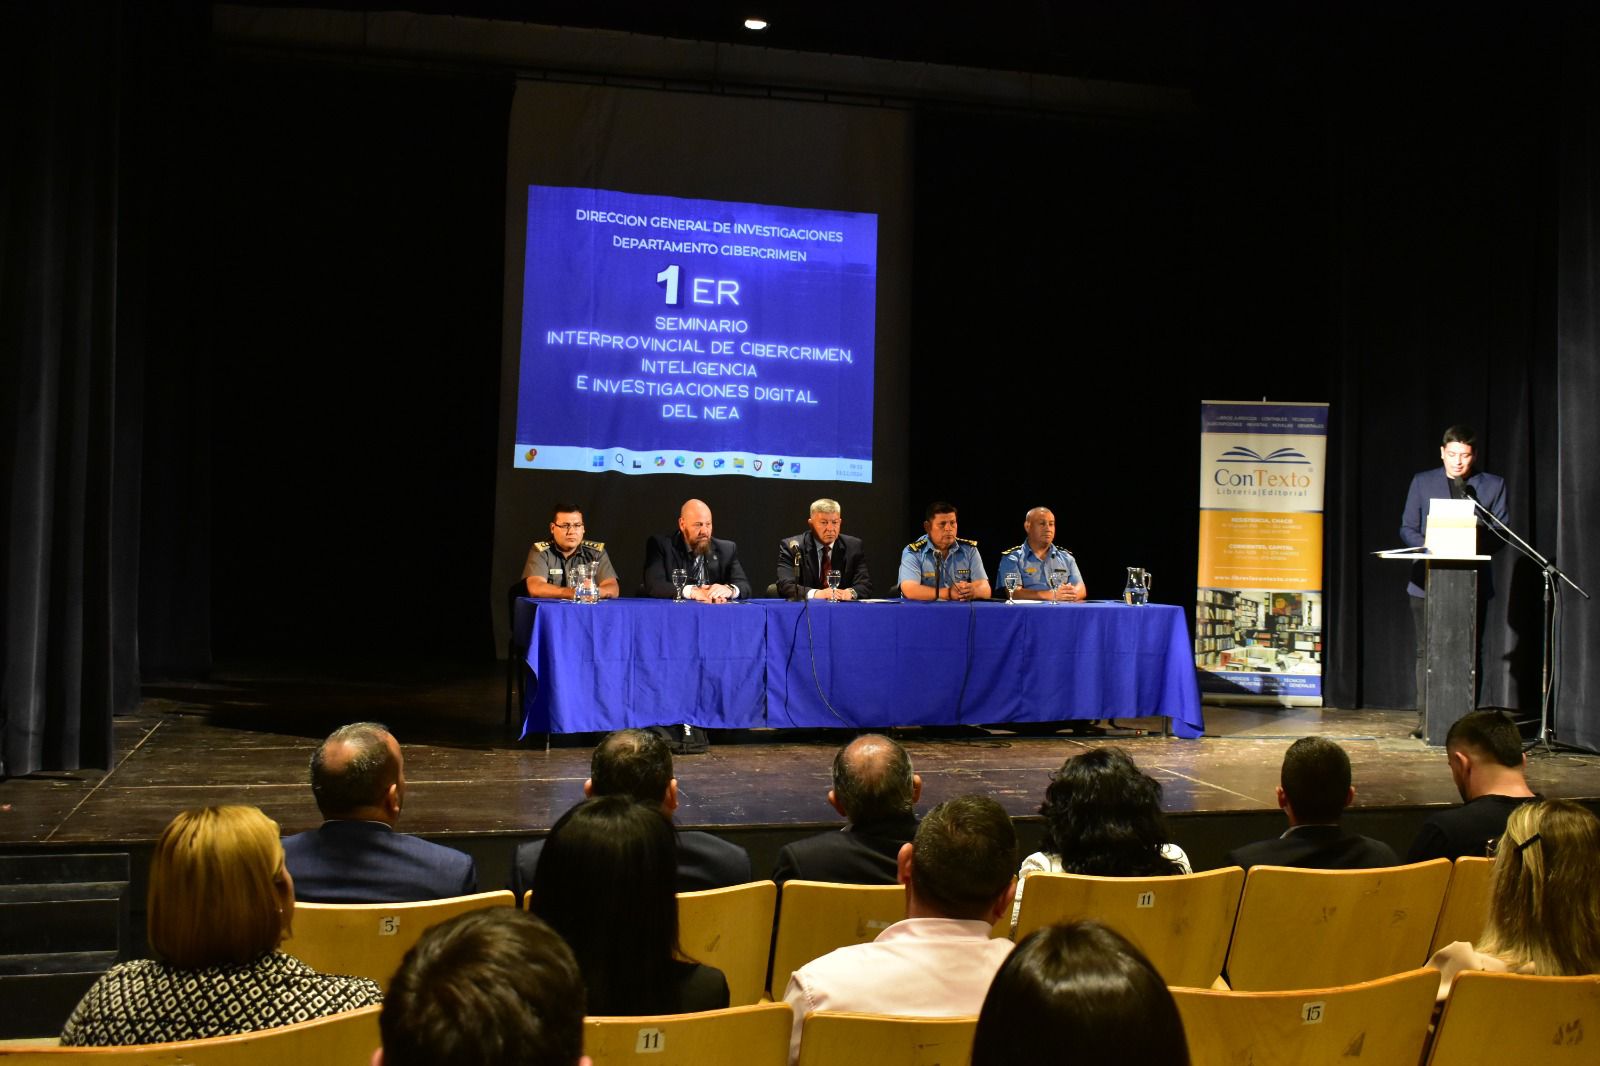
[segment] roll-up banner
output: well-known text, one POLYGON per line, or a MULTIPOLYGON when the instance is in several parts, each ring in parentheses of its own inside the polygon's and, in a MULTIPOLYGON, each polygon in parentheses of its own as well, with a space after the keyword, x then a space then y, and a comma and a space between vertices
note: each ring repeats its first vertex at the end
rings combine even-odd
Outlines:
POLYGON ((1204 401, 1202 407, 1198 575, 1195 636, 1195 659, 1202 693, 1248 702, 1320 706, 1322 695, 1323 622, 1322 547, 1328 404, 1233 401, 1204 401))

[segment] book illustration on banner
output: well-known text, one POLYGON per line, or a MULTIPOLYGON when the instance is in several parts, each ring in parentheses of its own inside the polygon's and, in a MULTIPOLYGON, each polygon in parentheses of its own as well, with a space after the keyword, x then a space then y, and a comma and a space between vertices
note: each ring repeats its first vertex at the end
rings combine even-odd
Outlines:
POLYGON ((604 189, 529 185, 513 467, 642 475, 691 472, 702 476, 769 476, 867 483, 871 481, 878 219, 870 213, 651 195, 604 189))

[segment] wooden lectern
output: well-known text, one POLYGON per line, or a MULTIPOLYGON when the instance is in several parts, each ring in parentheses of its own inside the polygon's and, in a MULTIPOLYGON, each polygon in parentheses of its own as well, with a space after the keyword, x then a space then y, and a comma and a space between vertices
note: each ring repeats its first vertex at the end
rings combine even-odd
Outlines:
POLYGON ((1418 692, 1419 706, 1424 712, 1424 740, 1431 745, 1442 745, 1452 723, 1476 708, 1478 647, 1477 620, 1477 590, 1478 568, 1491 557, 1477 553, 1476 531, 1477 517, 1470 500, 1431 499, 1423 548, 1378 552, 1378 557, 1424 562, 1426 571, 1425 646, 1423 652, 1425 674, 1423 691, 1418 692))

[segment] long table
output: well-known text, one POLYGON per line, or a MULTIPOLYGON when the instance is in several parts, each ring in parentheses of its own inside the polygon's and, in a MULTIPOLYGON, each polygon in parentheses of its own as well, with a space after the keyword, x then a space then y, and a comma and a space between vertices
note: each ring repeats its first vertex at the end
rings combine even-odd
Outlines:
POLYGON ((595 605, 519 600, 519 632, 527 627, 527 663, 533 682, 525 687, 523 733, 596 731, 685 722, 707 728, 799 727, 885 728, 898 725, 994 724, 1091 718, 1165 716, 1180 737, 1198 737, 1204 728, 1191 646, 1182 609, 1167 604, 1130 607, 1115 601, 1065 604, 840 603, 757 600, 723 606, 622 598, 595 605))

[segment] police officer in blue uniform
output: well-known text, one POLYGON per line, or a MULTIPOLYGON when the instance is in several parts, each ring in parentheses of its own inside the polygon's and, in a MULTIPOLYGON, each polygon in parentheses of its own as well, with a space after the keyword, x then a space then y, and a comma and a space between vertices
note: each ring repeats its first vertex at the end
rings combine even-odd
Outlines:
POLYGON ((900 592, 908 600, 948 600, 967 601, 990 598, 990 584, 975 541, 957 537, 957 510, 953 504, 940 501, 929 505, 924 524, 925 536, 906 546, 902 553, 898 576, 900 592))
POLYGON ((1024 525, 1027 541, 1003 553, 998 564, 996 582, 1003 591, 1008 573, 1017 573, 1021 579, 1014 598, 1065 601, 1080 601, 1086 599, 1086 586, 1072 554, 1053 543, 1056 529, 1055 516, 1047 507, 1035 507, 1027 512, 1024 525))

